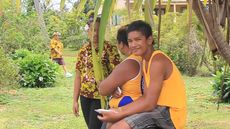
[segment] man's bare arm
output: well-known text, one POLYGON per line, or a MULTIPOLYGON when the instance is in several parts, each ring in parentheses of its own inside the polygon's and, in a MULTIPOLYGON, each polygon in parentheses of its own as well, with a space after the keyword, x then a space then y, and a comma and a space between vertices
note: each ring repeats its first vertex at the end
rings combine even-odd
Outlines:
POLYGON ((135 77, 139 73, 140 67, 137 61, 128 59, 115 67, 115 68, 109 76, 104 80, 100 83, 99 87, 99 91, 101 95, 111 95, 117 88, 117 87, 121 86, 129 80, 135 77))

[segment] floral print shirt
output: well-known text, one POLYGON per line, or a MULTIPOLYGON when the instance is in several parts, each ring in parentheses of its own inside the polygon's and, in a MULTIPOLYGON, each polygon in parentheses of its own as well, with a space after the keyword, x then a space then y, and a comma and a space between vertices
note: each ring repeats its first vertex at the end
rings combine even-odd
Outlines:
POLYGON ((51 55, 50 55, 52 59, 55 58, 62 58, 62 55, 58 54, 54 49, 58 50, 60 52, 64 51, 63 50, 63 45, 60 40, 57 40, 53 38, 50 42, 51 55))
MULTIPOLYGON (((81 84, 80 95, 84 96, 84 97, 96 99, 100 99, 100 96, 98 91, 97 84, 95 79, 94 74, 92 59, 92 55, 91 44, 89 43, 87 43, 80 49, 77 58, 76 69, 80 71, 81 75, 81 84)), ((112 71, 115 66, 120 63, 120 56, 118 53, 116 46, 114 46, 110 44, 107 42, 104 43, 104 48, 102 56, 102 64, 104 73, 104 77, 107 77, 112 71)))

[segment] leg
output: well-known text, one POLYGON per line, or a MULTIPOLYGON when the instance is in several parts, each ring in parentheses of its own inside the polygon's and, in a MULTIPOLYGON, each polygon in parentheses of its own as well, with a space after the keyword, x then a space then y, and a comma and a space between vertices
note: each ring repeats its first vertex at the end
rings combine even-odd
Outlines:
POLYGON ((89 124, 89 129, 100 129, 102 125, 102 123, 97 117, 97 112, 96 114, 95 109, 97 109, 101 108, 100 100, 98 99, 91 99, 90 113, 89 124))
POLYGON ((60 64, 62 65, 64 72, 65 75, 68 79, 68 77, 72 77, 72 74, 68 72, 63 58, 60 59, 60 64))
POLYGON ((81 108, 83 113, 84 119, 87 125, 88 128, 89 126, 90 112, 90 100, 88 98, 81 96, 80 95, 81 108))
POLYGON ((64 71, 64 75, 66 75, 67 71, 65 63, 64 65, 62 65, 64 71))
POLYGON ((67 72, 67 69, 63 58, 59 58, 59 65, 62 65, 64 72, 65 76, 67 72))
POLYGON ((127 117, 124 119, 127 124, 133 129, 175 129, 175 128, 172 121, 170 117, 169 108, 167 107, 162 106, 158 106, 151 112, 146 112, 132 115, 132 116, 127 117))
POLYGON ((121 120, 117 122, 109 126, 111 127, 107 128, 108 129, 131 129, 131 128, 127 122, 123 120, 121 120))

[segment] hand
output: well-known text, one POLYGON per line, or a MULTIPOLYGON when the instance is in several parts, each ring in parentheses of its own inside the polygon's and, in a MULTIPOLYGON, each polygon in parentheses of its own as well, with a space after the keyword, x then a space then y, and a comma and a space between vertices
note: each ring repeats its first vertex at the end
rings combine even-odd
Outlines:
MULTIPOLYGON (((122 93, 120 89, 118 89, 114 91, 112 95, 113 98, 120 98, 122 95, 122 93)), ((119 87, 118 86, 118 88, 119 88, 119 87)))
POLYGON ((73 105, 73 112, 76 117, 80 116, 79 110, 79 106, 78 102, 74 102, 73 105))
POLYGON ((62 56, 62 54, 63 53, 59 52, 59 55, 62 56))
POLYGON ((99 120, 103 121, 104 122, 116 122, 122 119, 122 116, 120 112, 118 111, 120 110, 114 109, 109 109, 112 111, 104 111, 106 112, 103 111, 99 114, 102 114, 97 116, 99 120))

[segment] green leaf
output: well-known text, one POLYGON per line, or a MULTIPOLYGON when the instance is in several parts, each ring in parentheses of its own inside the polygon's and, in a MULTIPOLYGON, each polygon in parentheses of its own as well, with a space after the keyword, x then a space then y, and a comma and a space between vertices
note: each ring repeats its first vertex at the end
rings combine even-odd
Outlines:
POLYGON ((145 19, 145 21, 149 23, 153 28, 154 25, 153 16, 152 11, 153 13, 153 9, 151 5, 153 5, 152 1, 153 2, 152 0, 145 0, 145 4, 144 7, 145 13, 144 11, 145 15, 144 13, 145 19))
POLYGON ((140 9, 142 5, 143 0, 135 0, 134 2, 134 6, 133 10, 138 12, 140 9))
POLYGON ((85 4, 86 4, 87 0, 80 0, 80 2, 77 8, 77 16, 81 13, 84 8, 85 4))
POLYGON ((60 10, 63 10, 65 6, 65 0, 61 0, 60 5, 60 10))
POLYGON ((111 11, 112 7, 113 9, 112 5, 114 5, 113 2, 114 4, 115 0, 108 0, 104 1, 102 12, 101 20, 100 24, 99 33, 99 57, 103 56, 102 55, 103 48, 104 44, 104 40, 105 36, 106 26, 109 19, 109 15, 111 11))

